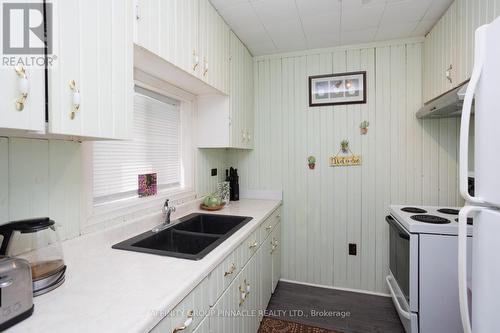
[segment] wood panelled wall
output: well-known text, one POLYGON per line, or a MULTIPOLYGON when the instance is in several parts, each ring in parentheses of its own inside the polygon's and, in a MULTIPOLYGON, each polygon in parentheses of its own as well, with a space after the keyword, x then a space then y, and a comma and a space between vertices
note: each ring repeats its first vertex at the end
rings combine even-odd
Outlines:
POLYGON ((226 149, 197 149, 196 168, 196 192, 199 198, 205 195, 216 191, 218 183, 225 180, 225 171, 227 167, 227 153, 226 149), (211 176, 211 168, 217 168, 217 176, 211 176))
POLYGON ((390 204, 416 204, 454 206, 460 203, 457 185, 457 165, 458 119, 419 120, 414 116, 422 102, 422 61, 423 47, 421 42, 402 43, 357 49, 338 49, 301 55, 261 58, 255 62, 256 106, 255 131, 255 151, 229 151, 228 162, 240 169, 240 188, 284 190, 283 248, 282 278, 308 283, 386 293, 385 278, 388 272, 388 227, 384 219, 390 204), (363 105, 316 107, 308 108, 308 76, 340 72, 367 70, 368 103, 363 105), (348 139, 352 152, 362 154, 363 166, 331 168, 328 163, 329 157, 337 153, 342 139, 348 139), (360 135, 359 123, 364 120, 370 121, 368 135, 360 135), (309 170, 306 159, 310 154, 317 157, 316 170, 309 170), (359 253, 355 256, 348 255, 348 243, 357 243, 359 253))
POLYGON ((81 180, 82 171, 81 166, 80 144, 66 141, 6 138, 0 138, 0 225, 9 221, 37 217, 50 216, 59 226, 59 234, 62 239, 74 238, 80 234, 80 216, 81 180))

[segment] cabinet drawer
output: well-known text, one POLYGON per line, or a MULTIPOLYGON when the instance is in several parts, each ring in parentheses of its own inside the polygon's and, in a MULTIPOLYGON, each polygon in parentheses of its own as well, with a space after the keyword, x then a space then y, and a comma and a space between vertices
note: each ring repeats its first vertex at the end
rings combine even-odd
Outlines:
POLYGON ((265 241, 265 240, 271 233, 273 229, 277 224, 277 223, 281 221, 281 207, 279 207, 270 216, 261 224, 260 228, 261 238, 261 242, 265 241))
POLYGON ((240 266, 236 256, 236 251, 234 251, 220 264, 219 264, 215 270, 211 272, 210 277, 210 306, 214 305, 223 293, 229 286, 241 270, 242 267, 240 266))
POLYGON ((192 333, 204 318, 209 311, 210 302, 209 297, 208 278, 205 278, 202 282, 183 299, 166 317, 161 320, 159 324, 152 329, 151 332, 172 333, 180 328, 185 327, 182 331, 184 333, 192 333))

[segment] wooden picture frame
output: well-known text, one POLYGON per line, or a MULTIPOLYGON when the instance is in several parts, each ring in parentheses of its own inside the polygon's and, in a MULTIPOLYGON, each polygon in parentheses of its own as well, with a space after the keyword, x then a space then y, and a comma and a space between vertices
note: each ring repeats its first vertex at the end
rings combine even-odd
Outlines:
POLYGON ((366 97, 367 93, 366 82, 366 71, 359 71, 355 72, 348 72, 344 73, 309 76, 309 107, 315 107, 337 105, 366 104, 366 97))

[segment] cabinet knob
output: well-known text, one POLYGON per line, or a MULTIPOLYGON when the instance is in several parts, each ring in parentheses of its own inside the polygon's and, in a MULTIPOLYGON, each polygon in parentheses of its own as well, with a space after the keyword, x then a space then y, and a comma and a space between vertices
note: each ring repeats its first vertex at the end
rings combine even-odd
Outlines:
POLYGON ((240 284, 239 289, 239 306, 242 306, 245 301, 247 296, 246 287, 244 289, 240 284))
POLYGON ((249 246, 250 249, 252 249, 256 247, 257 247, 258 243, 257 241, 253 241, 255 242, 250 245, 249 246))
POLYGON ((29 89, 29 83, 24 66, 19 66, 15 68, 15 70, 19 78, 18 84, 18 88, 20 93, 20 97, 16 100, 16 110, 19 111, 23 111, 26 101, 28 97, 29 89))
POLYGON ((272 225, 268 225, 265 229, 267 231, 271 230, 272 229, 272 225))
POLYGON ((193 71, 196 71, 196 69, 199 64, 199 56, 197 55, 195 50, 193 50, 193 71))
POLYGON ((72 98, 72 109, 70 114, 70 118, 73 119, 75 118, 76 114, 80 109, 81 99, 80 91, 77 87, 75 80, 71 80, 69 83, 70 88, 73 93, 72 98))
POLYGON ((236 268, 236 265, 233 263, 230 268, 229 270, 224 273, 224 277, 231 275, 235 272, 236 268))
POLYGON ((207 76, 205 75, 207 74, 209 69, 208 64, 208 60, 207 62, 206 58, 204 58, 204 67, 203 76, 207 76))
POLYGON ((193 321, 193 317, 194 311, 192 310, 190 311, 189 312, 187 318, 183 325, 175 328, 172 332, 172 333, 176 333, 182 331, 186 329, 191 325, 193 321))
POLYGON ((445 72, 446 77, 450 83, 453 83, 452 76, 452 72, 453 66, 451 63, 450 65, 446 71, 445 72))

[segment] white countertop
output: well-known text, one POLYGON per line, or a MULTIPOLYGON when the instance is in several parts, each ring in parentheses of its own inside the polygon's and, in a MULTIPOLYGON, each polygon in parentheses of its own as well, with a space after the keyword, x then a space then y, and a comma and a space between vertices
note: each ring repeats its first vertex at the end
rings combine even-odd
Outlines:
MULTIPOLYGON (((148 230, 159 222, 161 218, 159 213, 131 223, 63 242, 64 259, 67 266, 66 281, 58 288, 34 299, 35 306, 34 315, 9 329, 8 332, 121 332, 148 332, 162 319, 153 313, 166 313, 174 307, 282 203, 278 200, 258 200, 244 199, 214 213, 220 214, 250 216, 254 218, 200 261, 195 261, 128 251, 112 249, 113 244, 148 230)), ((179 209, 175 219, 197 211, 194 206, 184 209, 179 209)))

